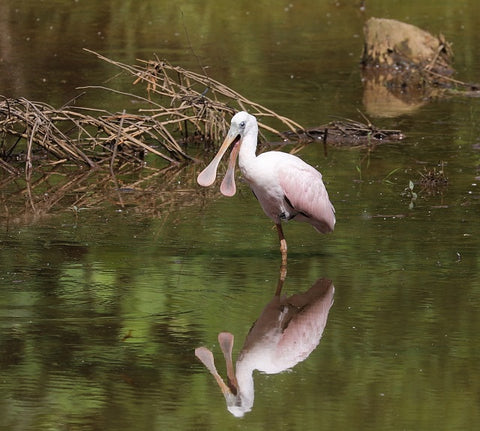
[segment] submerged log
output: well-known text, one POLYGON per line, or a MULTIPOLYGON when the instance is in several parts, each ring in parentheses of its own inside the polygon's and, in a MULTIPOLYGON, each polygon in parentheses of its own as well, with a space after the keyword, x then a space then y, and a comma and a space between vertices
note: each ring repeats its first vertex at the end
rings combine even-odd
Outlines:
POLYGON ((446 41, 443 35, 435 36, 413 25, 390 19, 371 18, 365 23, 364 32, 365 41, 362 58, 364 89, 364 103, 368 113, 375 116, 394 116, 413 111, 424 104, 430 99, 455 94, 459 94, 467 96, 480 96, 480 86, 476 84, 470 84, 452 78, 455 72, 453 65, 453 52, 450 43, 446 41))
POLYGON ((454 73, 452 65, 453 53, 450 45, 441 34, 437 37, 413 25, 390 19, 371 18, 366 22, 364 30, 365 42, 362 62, 365 67, 377 67, 405 71, 413 67, 415 72, 421 73, 425 68, 443 76, 448 76, 454 73))
POLYGON ((296 132, 286 131, 282 133, 286 143, 297 143, 301 145, 313 142, 319 142, 338 147, 367 147, 375 144, 399 141, 405 138, 403 133, 399 130, 381 129, 376 127, 366 118, 367 123, 346 119, 333 121, 327 124, 302 130, 297 130, 296 132))

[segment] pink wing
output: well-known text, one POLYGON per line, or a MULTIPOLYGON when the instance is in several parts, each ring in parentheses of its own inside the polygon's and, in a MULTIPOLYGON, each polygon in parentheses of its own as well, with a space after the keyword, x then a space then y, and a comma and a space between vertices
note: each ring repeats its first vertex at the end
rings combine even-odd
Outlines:
POLYGON ((300 212, 296 219, 310 223, 321 233, 327 233, 333 231, 335 223, 335 211, 333 206, 329 199, 328 193, 323 183, 322 176, 317 170, 300 159, 295 156, 291 155, 287 158, 278 167, 279 182, 288 201, 296 211, 300 212))
POLYGON ((306 359, 319 343, 328 320, 329 311, 333 303, 333 298, 335 289, 332 281, 325 278, 317 280, 307 292, 300 294, 296 294, 283 301, 292 309, 296 311, 285 329, 276 349, 275 357, 282 361, 284 365, 289 365, 288 368, 292 367, 297 363, 306 359))

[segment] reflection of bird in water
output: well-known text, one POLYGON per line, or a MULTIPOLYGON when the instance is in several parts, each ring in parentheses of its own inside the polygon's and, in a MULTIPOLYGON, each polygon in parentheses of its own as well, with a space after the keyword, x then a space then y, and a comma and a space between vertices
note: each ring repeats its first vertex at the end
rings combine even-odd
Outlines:
POLYGON ((322 175, 314 168, 292 154, 276 151, 270 151, 256 156, 258 128, 256 118, 246 112, 239 112, 232 119, 230 129, 227 136, 217 154, 211 162, 199 175, 197 179, 198 183, 203 186, 210 186, 215 180, 218 165, 223 155, 230 145, 234 144, 231 154, 228 169, 220 188, 221 192, 226 196, 233 196, 236 191, 234 177, 235 163, 238 154, 240 170, 260 203, 266 215, 274 221, 279 235, 282 258, 282 265, 286 265, 287 257, 287 245, 280 222, 293 219, 310 223, 316 230, 322 233, 328 233, 334 229, 335 221, 335 213, 322 179, 322 175))
POLYGON ((300 294, 295 294, 289 297, 281 296, 282 278, 274 298, 266 306, 259 317, 250 330, 237 360, 235 371, 232 360, 232 352, 234 336, 227 332, 223 332, 218 335, 218 340, 226 361, 227 373, 227 385, 221 378, 216 369, 212 352, 204 347, 196 348, 195 354, 215 378, 223 393, 227 403, 228 410, 234 415, 238 417, 242 416, 253 408, 254 394, 253 370, 257 370, 269 374, 276 374, 291 368, 308 357, 318 344, 326 324, 329 311, 333 302, 334 286, 330 280, 323 278, 316 281, 307 292, 300 294))

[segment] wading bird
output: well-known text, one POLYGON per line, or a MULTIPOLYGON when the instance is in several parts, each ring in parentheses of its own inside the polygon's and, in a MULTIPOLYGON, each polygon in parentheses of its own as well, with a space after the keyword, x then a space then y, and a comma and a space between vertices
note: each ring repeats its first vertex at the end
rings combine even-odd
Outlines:
POLYGON ((282 228, 281 221, 293 220, 308 222, 319 232, 326 233, 333 231, 335 223, 335 211, 322 180, 322 175, 314 168, 292 154, 276 151, 271 151, 256 155, 258 128, 256 117, 243 111, 238 113, 232 118, 229 132, 217 154, 208 166, 198 175, 197 182, 202 186, 209 186, 214 183, 219 163, 222 157, 231 144, 234 144, 230 157, 228 168, 220 188, 222 194, 226 196, 233 196, 236 191, 234 176, 236 160, 238 155, 241 173, 250 186, 254 194, 260 203, 266 215, 272 219, 276 226, 280 242, 280 248, 282 256, 282 266, 286 266, 287 260, 287 245, 282 228))
POLYGON ((307 292, 295 294, 289 297, 280 294, 283 281, 281 278, 274 297, 265 307, 259 317, 250 329, 238 358, 235 370, 232 359, 232 353, 234 337, 230 332, 223 332, 218 335, 218 341, 226 361, 227 375, 227 384, 219 374, 215 366, 213 353, 205 347, 200 347, 195 350, 195 355, 207 368, 214 377, 225 398, 228 410, 235 416, 240 417, 252 409, 254 402, 254 386, 253 371, 257 370, 269 374, 276 374, 292 368, 298 363, 305 360, 318 345, 327 322, 329 311, 333 303, 334 289, 332 281, 321 277, 307 292))

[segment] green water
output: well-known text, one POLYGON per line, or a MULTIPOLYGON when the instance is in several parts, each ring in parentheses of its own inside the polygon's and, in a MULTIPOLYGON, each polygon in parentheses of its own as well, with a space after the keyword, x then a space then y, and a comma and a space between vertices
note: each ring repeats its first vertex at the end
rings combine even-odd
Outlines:
MULTIPOLYGON (((480 225, 480 101, 471 97, 431 101, 404 115, 371 119, 379 126, 402 130, 407 137, 399 143, 378 145, 374 150, 329 148, 326 157, 322 146, 309 145, 299 155, 320 169, 337 212, 336 230, 328 236, 317 235, 310 226, 292 222, 284 227, 289 246, 288 273, 283 292, 289 295, 307 290, 318 278, 327 277, 335 284, 334 302, 319 347, 289 372, 271 375, 255 373, 255 404, 242 420, 231 416, 212 376, 194 356, 194 348, 204 345, 213 351, 220 374, 227 374, 216 334, 227 330, 235 335, 234 357, 238 355, 246 334, 276 290, 280 260, 277 236, 246 185, 237 182, 238 194, 231 199, 195 186, 197 166, 146 179, 148 172, 122 178, 123 192, 111 180, 80 179, 97 195, 78 202, 78 192, 69 192, 56 204, 45 204, 72 174, 54 176, 32 188, 45 196, 33 205, 25 178, 0 178, 0 430, 217 430, 221 429, 340 430, 474 430, 480 420, 480 346, 480 225), (425 171, 443 168, 449 184, 432 194, 419 183, 425 171)), ((457 79, 480 82, 478 19, 480 11, 477 1, 367 1, 364 14, 351 2, 217 2, 58 2, 4 1, 1 5, 0 93, 12 97, 24 96, 60 106, 79 92, 75 87, 103 83, 119 71, 80 51, 84 46, 125 62, 158 55, 184 67, 198 70, 198 63, 209 66, 208 73, 243 94, 306 125, 326 124, 334 116, 362 120, 358 111, 367 112, 359 65, 363 22, 370 16, 396 18, 418 25, 453 42, 457 79)), ((118 99, 88 90, 83 103, 107 105, 113 111, 125 108, 118 99)))

